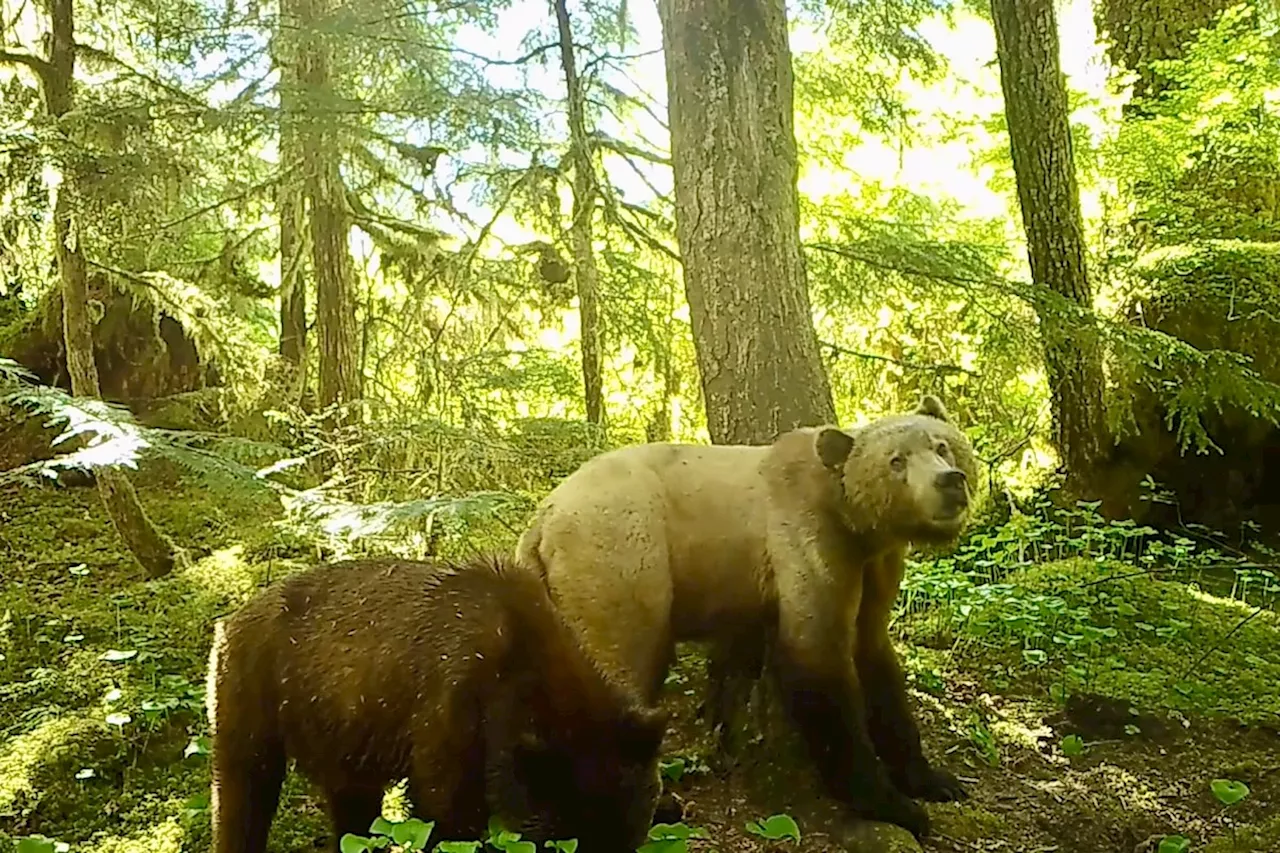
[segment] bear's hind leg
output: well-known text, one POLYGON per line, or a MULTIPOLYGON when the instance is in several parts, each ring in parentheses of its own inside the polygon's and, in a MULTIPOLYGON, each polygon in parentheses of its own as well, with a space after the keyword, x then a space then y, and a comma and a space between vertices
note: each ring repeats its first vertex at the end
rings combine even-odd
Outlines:
POLYGON ((213 760, 212 817, 215 853, 264 853, 270 829, 277 808, 286 768, 284 749, 275 741, 263 741, 248 737, 240 740, 224 735, 215 742, 213 760))
POLYGON ((707 654, 707 675, 708 685, 705 705, 707 722, 716 738, 717 759, 728 769, 733 766, 745 747, 745 741, 752 729, 746 719, 746 712, 751 699, 752 691, 761 676, 767 640, 759 630, 738 632, 716 640, 707 654))
POLYGON ((348 833, 365 837, 369 837, 372 824, 380 816, 384 792, 382 786, 341 786, 343 787, 326 788, 325 792, 332 829, 331 845, 334 850, 341 850, 341 838, 348 833))

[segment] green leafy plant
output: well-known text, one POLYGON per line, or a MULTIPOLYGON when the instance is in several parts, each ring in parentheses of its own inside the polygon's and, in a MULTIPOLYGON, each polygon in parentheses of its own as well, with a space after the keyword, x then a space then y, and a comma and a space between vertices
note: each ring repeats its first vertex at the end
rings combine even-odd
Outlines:
POLYGON ((48 838, 42 835, 33 835, 18 838, 16 842, 16 853, 67 853, 70 847, 67 843, 48 838))
POLYGON ((799 843, 801 839, 799 827, 794 819, 788 814, 780 813, 761 820, 748 822, 745 827, 748 832, 767 840, 776 841, 789 839, 799 843))
POLYGON ((1187 853, 1190 849, 1190 841, 1183 836, 1179 835, 1163 836, 1157 848, 1157 853, 1187 853))
POLYGON ((434 827, 434 822, 426 822, 413 818, 399 822, 391 822, 380 816, 371 823, 369 838, 348 833, 343 835, 340 841, 340 853, 363 853, 377 849, 389 848, 402 851, 425 850, 430 835, 434 827))
POLYGON ((1250 793, 1248 786, 1243 782, 1219 778, 1211 781, 1210 788, 1215 798, 1223 805, 1227 807, 1233 806, 1245 799, 1250 793))
POLYGON ((1065 737, 1061 740, 1060 747, 1064 755, 1070 758, 1082 755, 1086 748, 1084 742, 1080 736, 1073 734, 1065 737))
POLYGON ((637 849, 637 853, 687 853, 689 840, 695 838, 703 839, 708 837, 703 829, 696 827, 690 827, 682 822, 674 824, 656 824, 650 828, 647 842, 637 849))

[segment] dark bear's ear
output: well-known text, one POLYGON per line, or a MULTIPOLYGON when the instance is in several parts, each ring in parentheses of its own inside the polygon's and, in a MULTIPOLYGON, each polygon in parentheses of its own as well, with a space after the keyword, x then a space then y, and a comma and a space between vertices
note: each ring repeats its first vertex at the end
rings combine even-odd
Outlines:
POLYGON ((652 708, 638 708, 632 711, 622 729, 619 740, 620 751, 628 760, 641 763, 650 761, 657 757, 669 722, 669 712, 659 707, 652 708))
POLYGON ((925 415, 945 422, 949 422, 949 418, 948 413, 944 405, 939 398, 931 394, 923 395, 917 408, 914 414, 925 415))
POLYGON ((852 452, 854 441, 850 435, 842 430, 834 428, 824 428, 818 434, 815 441, 815 447, 818 455, 824 466, 831 468, 842 466, 852 452))

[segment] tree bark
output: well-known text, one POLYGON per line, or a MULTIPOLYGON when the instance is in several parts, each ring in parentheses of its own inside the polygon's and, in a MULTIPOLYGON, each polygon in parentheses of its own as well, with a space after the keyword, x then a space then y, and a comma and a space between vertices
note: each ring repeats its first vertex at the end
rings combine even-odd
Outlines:
POLYGON ((1143 111, 1143 103, 1161 94, 1170 84, 1152 65, 1155 61, 1181 58, 1198 31, 1214 23, 1220 13, 1235 4, 1238 0, 1099 0, 1094 7, 1095 25, 1100 36, 1106 39, 1108 59, 1115 65, 1136 73, 1132 98, 1125 108, 1127 113, 1140 115, 1143 111))
POLYGON ((332 82, 332 48, 316 27, 332 10, 324 0, 300 0, 295 5, 300 18, 299 75, 307 95, 307 107, 300 145, 306 169, 305 195, 309 206, 313 274, 317 285, 316 322, 319 344, 319 400, 321 407, 356 401, 362 396, 360 337, 357 326, 354 272, 348 244, 350 222, 340 170, 341 149, 336 128, 330 120, 334 98, 332 82))
MULTIPOLYGON (((765 444, 793 427, 835 422, 832 394, 819 351, 799 239, 798 164, 793 122, 793 82, 784 0, 658 0, 665 58, 678 243, 710 438, 714 443, 765 444)), ((706 715, 717 733, 718 763, 744 772, 744 780, 764 798, 812 781, 812 767, 785 716, 774 679, 758 680, 770 639, 752 635, 715 646, 708 655, 706 715), (744 748, 753 729, 762 735, 761 745, 747 753, 744 748), (752 726, 751 707, 760 713, 752 726)))
POLYGON ((599 277, 593 246, 593 220, 596 197, 596 182, 585 118, 585 95, 576 67, 571 24, 565 0, 552 0, 558 27, 561 59, 566 83, 570 134, 570 156, 574 171, 572 215, 570 235, 580 315, 580 338, 586 414, 589 423, 603 427, 606 415, 603 397, 601 322, 599 308, 599 277))
POLYGON ((1083 226, 1069 124, 1066 89, 1060 66, 1058 33, 1053 0, 991 0, 1013 165, 1026 236, 1028 256, 1033 282, 1060 295, 1083 312, 1077 318, 1041 299, 1037 303, 1046 367, 1052 398, 1055 442, 1068 473, 1067 489, 1078 497, 1095 497, 1109 452, 1109 433, 1105 417, 1100 340, 1092 317, 1093 303, 1087 272, 1083 226))
POLYGON ((835 421, 832 395, 818 347, 799 240, 798 165, 793 123, 793 82, 784 0, 660 0, 658 6, 663 32, 679 246, 710 436, 714 443, 765 443, 792 427, 835 421))
POLYGON ((275 59, 281 71, 280 87, 279 158, 281 175, 276 195, 276 207, 280 225, 280 354, 296 368, 302 369, 306 352, 306 289, 300 273, 304 249, 301 227, 304 220, 304 193, 296 172, 303 163, 298 131, 299 111, 298 97, 301 86, 296 45, 297 21, 287 0, 283 5, 280 24, 275 33, 275 59))
MULTIPOLYGON (((87 265, 79 242, 74 216, 75 200, 80 197, 78 176, 73 166, 65 168, 54 205, 54 225, 55 249, 63 295, 63 325, 68 373, 73 396, 100 398, 99 379, 94 354, 91 319, 89 314, 87 265)), ((131 482, 123 470, 103 466, 95 471, 98 488, 105 509, 122 541, 150 578, 161 577, 171 572, 175 564, 174 545, 151 521, 143 509, 131 482)), ((51 0, 51 31, 49 59, 42 78, 46 106, 51 116, 59 120, 72 109, 75 56, 73 0, 51 0)))

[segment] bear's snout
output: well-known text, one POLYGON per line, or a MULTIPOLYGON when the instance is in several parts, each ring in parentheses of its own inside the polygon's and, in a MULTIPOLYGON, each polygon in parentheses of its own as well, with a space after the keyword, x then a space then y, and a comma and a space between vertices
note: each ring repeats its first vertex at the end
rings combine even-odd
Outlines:
POLYGON ((963 471, 955 467, 938 474, 935 479, 935 485, 948 499, 948 503, 957 508, 964 508, 968 505, 967 478, 963 471))

